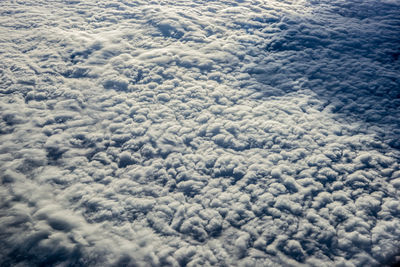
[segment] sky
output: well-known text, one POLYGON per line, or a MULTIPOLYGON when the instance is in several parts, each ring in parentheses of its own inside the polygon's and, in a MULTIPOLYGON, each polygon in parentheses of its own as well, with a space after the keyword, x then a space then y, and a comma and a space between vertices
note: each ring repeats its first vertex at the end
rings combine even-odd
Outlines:
POLYGON ((400 251, 400 1, 396 0, 235 0, 210 1, 202 0, 155 1, 129 0, 2 0, 0 7, 0 266, 332 266, 343 267, 391 265, 400 251))

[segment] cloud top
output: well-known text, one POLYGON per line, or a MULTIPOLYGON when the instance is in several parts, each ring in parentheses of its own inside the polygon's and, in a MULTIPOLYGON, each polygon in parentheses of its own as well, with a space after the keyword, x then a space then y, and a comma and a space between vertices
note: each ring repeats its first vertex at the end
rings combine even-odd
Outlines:
POLYGON ((377 266, 391 262, 398 253, 400 232, 399 191, 400 187, 399 144, 399 93, 398 4, 394 1, 268 1, 162 1, 157 3, 141 1, 108 1, 97 3, 89 1, 57 1, 50 6, 33 0, 20 3, 5 1, 0 4, 0 163, 0 263, 5 266, 24 265, 145 266, 305 266, 377 266))

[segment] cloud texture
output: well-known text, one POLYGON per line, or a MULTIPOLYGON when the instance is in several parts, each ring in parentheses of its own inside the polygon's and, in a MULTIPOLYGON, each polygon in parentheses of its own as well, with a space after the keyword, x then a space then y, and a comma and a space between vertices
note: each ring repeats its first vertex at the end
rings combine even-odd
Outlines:
POLYGON ((390 263, 400 247, 400 115, 400 81, 399 48, 400 3, 394 0, 338 1, 232 1, 89 1, 6 1, 0 3, 0 257, 2 266, 29 265, 94 266, 375 266, 390 263))

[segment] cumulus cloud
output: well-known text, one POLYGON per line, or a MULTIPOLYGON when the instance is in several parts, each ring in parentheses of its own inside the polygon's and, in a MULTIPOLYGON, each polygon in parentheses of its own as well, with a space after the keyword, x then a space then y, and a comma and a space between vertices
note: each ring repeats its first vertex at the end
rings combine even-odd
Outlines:
POLYGON ((105 1, 100 3, 89 1, 56 1, 50 5, 42 5, 36 1, 13 2, 4 0, 0 5, 0 167, 0 264, 5 266, 24 265, 142 266, 375 266, 393 262, 399 250, 400 226, 399 104, 399 5, 394 1, 195 1, 105 1))

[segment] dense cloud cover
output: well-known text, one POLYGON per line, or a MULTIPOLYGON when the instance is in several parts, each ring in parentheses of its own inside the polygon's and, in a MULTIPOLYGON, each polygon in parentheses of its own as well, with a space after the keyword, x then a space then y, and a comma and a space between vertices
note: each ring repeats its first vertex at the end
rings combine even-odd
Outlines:
POLYGON ((0 6, 0 265, 169 266, 375 266, 391 262, 400 247, 400 63, 400 3, 396 0, 383 0, 213 1, 71 0, 67 1, 3 0, 0 6))

